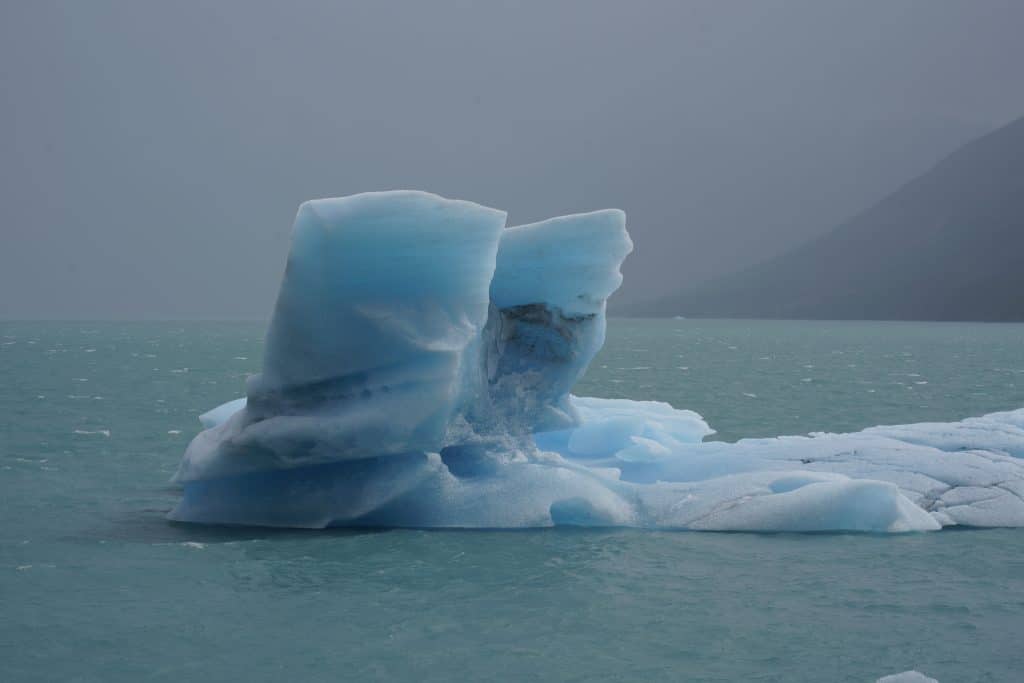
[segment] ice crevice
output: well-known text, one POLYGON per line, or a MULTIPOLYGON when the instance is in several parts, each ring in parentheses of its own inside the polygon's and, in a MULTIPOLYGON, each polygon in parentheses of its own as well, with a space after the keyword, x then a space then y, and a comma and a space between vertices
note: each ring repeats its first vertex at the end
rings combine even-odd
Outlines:
POLYGON ((632 249, 623 211, 604 210, 505 228, 505 212, 422 192, 395 191, 305 202, 296 215, 288 261, 267 335, 262 372, 247 381, 245 396, 201 415, 202 430, 189 445, 175 478, 183 494, 169 518, 189 522, 300 527, 371 526, 500 528, 569 525, 707 530, 897 532, 934 530, 946 526, 1024 526, 1024 409, 955 422, 873 427, 847 435, 826 433, 728 442, 704 441, 713 431, 699 414, 660 402, 580 397, 570 393, 604 342, 606 301, 621 283, 620 265, 632 249))

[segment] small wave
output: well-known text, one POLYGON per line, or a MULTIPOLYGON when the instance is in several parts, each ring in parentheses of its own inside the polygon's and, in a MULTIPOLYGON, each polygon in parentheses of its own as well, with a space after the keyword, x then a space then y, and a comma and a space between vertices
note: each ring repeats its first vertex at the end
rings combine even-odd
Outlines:
POLYGON ((87 430, 75 429, 72 433, 83 435, 102 435, 106 437, 110 437, 111 433, 109 429, 87 430))

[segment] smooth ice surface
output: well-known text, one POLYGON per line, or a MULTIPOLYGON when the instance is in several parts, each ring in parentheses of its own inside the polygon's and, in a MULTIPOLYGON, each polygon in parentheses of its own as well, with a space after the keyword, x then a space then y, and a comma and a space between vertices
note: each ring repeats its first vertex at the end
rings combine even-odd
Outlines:
POLYGON ((573 397, 569 393, 605 340, 605 301, 621 283, 620 264, 632 248, 622 211, 606 210, 505 229, 503 212, 419 192, 387 192, 304 203, 296 218, 291 252, 268 337, 263 372, 248 382, 247 395, 202 415, 204 430, 190 444, 177 475, 184 496, 170 517, 181 521, 303 527, 350 526, 469 527, 613 526, 709 530, 903 532, 933 530, 947 525, 1024 527, 1024 409, 951 423, 876 427, 854 433, 704 443, 713 431, 698 414, 656 402, 573 397))
POLYGON ((201 435, 190 447, 178 476, 182 480, 399 453, 412 449, 440 450, 453 419, 477 391, 477 349, 489 306, 489 288, 505 212, 420 192, 387 192, 305 202, 296 216, 288 262, 268 334, 262 374, 249 379, 245 409, 201 435))
POLYGON ((619 210, 604 210, 554 218, 531 224, 508 228, 503 234, 490 294, 496 306, 505 308, 542 302, 560 309, 565 316, 602 313, 606 299, 620 287, 623 278, 617 266, 631 252, 633 245, 625 229, 625 214, 619 210))

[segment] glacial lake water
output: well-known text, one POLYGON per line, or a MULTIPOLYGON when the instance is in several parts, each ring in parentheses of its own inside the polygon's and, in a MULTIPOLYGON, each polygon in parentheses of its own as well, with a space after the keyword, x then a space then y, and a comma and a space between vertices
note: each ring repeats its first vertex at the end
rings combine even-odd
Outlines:
MULTIPOLYGON (((866 681, 914 668, 942 681, 1024 681, 1024 529, 955 531, 912 535, 675 533, 619 530, 301 532, 191 527, 168 524, 163 517, 177 495, 167 483, 188 440, 198 431, 197 414, 241 394, 244 377, 258 370, 264 325, 256 323, 0 323, 0 681, 212 681, 465 680, 866 681)), ((606 347, 577 388, 579 394, 663 400, 699 411, 725 440, 826 430, 847 431, 882 423, 947 420, 1024 406, 1024 325, 663 320, 611 320, 606 347)))

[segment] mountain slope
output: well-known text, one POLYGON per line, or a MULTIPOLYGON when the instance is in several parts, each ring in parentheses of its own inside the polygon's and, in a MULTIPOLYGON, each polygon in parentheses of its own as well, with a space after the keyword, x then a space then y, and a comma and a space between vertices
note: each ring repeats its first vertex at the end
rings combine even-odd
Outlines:
POLYGON ((659 301, 632 307, 626 314, 786 318, 944 320, 1024 320, 1024 121, 1023 117, 960 148, 934 168, 833 231, 786 254, 733 275, 724 276, 659 301))

